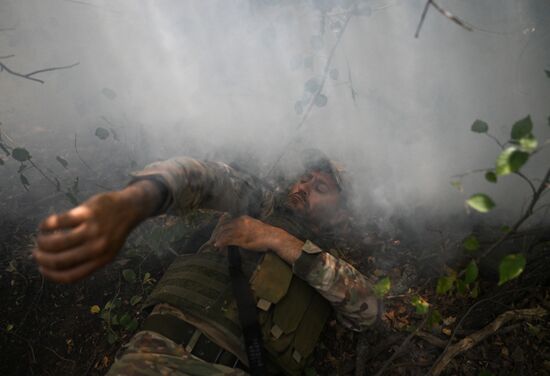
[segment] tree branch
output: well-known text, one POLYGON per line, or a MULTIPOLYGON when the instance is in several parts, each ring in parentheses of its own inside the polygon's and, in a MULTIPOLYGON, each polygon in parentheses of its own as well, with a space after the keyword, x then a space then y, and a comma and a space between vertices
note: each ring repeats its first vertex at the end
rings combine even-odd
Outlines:
POLYGON ((458 25, 468 31, 473 31, 474 29, 469 25, 465 22, 459 18, 455 16, 450 12, 444 9, 440 6, 433 0, 427 0, 423 11, 414 37, 418 39, 420 31, 425 19, 428 10, 430 6, 433 6, 438 12, 458 25))
MULTIPOLYGON (((46 72, 71 68, 75 66, 79 65, 79 62, 69 65, 65 66, 54 67, 37 70, 26 74, 19 73, 14 71, 7 67, 4 63, 0 62, 0 72, 4 70, 8 73, 12 75, 43 84, 45 81, 35 78, 31 77, 37 74, 46 72)), ((0 58, 6 58, 11 57, 14 55, 9 55, 0 58)))
POLYGON ((532 197, 529 205, 525 212, 519 219, 512 227, 511 229, 502 236, 477 258, 477 261, 485 257, 506 240, 510 235, 516 231, 533 212, 533 210, 540 197, 546 188, 548 188, 548 183, 550 180, 550 167, 546 173, 538 188, 534 193, 532 197))
POLYGON ((500 315, 492 322, 480 330, 464 338, 460 341, 453 345, 448 347, 433 366, 429 374, 434 376, 438 376, 443 371, 450 361, 454 359, 457 355, 470 349, 499 330, 503 325, 512 320, 523 319, 525 320, 541 318, 547 315, 548 313, 544 308, 537 308, 514 310, 507 311, 500 315))

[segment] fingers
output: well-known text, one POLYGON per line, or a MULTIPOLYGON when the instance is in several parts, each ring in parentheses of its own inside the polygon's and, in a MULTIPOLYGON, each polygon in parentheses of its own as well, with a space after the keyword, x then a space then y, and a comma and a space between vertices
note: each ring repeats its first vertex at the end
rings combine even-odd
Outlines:
POLYGON ((67 250, 63 252, 55 253, 44 252, 43 250, 37 249, 33 251, 33 256, 39 265, 45 269, 54 270, 65 270, 87 262, 98 256, 101 256, 101 250, 97 242, 92 244, 88 244, 67 250))
POLYGON ((41 231, 51 231, 64 228, 69 228, 74 227, 78 225, 88 218, 90 211, 90 209, 84 206, 79 206, 67 212, 61 214, 53 215, 47 218, 38 226, 41 231))
POLYGON ((74 229, 67 232, 45 233, 39 235, 37 239, 37 244, 39 249, 46 252, 58 252, 75 247, 83 243, 89 236, 94 234, 88 234, 89 228, 84 223, 74 229))
POLYGON ((81 279, 86 277, 96 270, 104 265, 110 261, 111 257, 110 255, 105 255, 103 257, 89 261, 76 267, 69 270, 53 270, 40 267, 39 270, 45 277, 56 282, 61 283, 70 283, 75 282, 81 279))

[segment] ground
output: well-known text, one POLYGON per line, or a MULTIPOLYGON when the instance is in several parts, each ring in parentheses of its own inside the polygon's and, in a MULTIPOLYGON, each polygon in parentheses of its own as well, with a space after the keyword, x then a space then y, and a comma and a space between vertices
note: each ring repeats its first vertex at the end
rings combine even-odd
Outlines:
MULTIPOLYGON (((85 281, 72 285, 58 285, 43 279, 28 256, 35 234, 39 213, 34 217, 0 219, 0 292, 2 299, 0 321, 1 375, 103 375, 111 364, 117 349, 136 329, 143 318, 137 308, 180 249, 189 249, 192 232, 209 222, 210 214, 200 213, 184 220, 162 217, 140 227, 128 242, 117 260, 85 281)), ((374 278, 391 277, 392 288, 384 300, 384 309, 377 324, 371 330, 359 334, 343 329, 333 317, 324 333, 313 363, 307 370, 307 375, 362 375, 375 374, 383 369, 388 375, 407 375, 426 374, 443 350, 457 327, 453 343, 483 328, 503 312, 523 308, 539 308, 550 310, 549 278, 546 271, 550 263, 550 245, 540 240, 532 247, 525 274, 499 288, 494 279, 494 270, 482 265, 477 296, 472 298, 471 288, 465 293, 451 292, 436 295, 435 287, 442 270, 459 270, 469 258, 460 256, 446 259, 439 251, 416 252, 418 245, 387 236, 376 236, 363 239, 362 255, 356 265, 374 278), (416 295, 429 303, 428 313, 417 313, 418 307, 410 303, 416 295)), ((550 375, 550 324, 547 317, 529 318, 520 317, 508 322, 470 350, 460 354, 445 367, 443 375, 550 375)), ((516 242, 525 243, 525 239, 533 239, 531 231, 530 237, 516 237, 516 242)), ((446 248, 458 245, 447 243, 446 248)))

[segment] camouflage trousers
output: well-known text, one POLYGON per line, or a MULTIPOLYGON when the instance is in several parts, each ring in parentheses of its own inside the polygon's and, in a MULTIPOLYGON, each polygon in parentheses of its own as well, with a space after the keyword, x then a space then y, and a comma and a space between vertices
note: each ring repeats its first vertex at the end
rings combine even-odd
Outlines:
POLYGON ((114 376, 118 375, 125 376, 182 375, 197 376, 249 376, 244 370, 230 368, 224 365, 209 363, 198 358, 186 351, 185 346, 177 343, 162 335, 152 331, 140 331, 134 335, 128 343, 121 348, 113 365, 106 376, 114 376))

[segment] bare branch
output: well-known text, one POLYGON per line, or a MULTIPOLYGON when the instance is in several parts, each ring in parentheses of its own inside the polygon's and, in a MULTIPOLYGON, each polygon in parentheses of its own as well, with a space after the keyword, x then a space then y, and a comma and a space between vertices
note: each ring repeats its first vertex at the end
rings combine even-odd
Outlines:
MULTIPOLYGON (((79 62, 70 65, 64 66, 54 67, 37 70, 26 74, 19 73, 14 71, 7 67, 4 63, 0 62, 0 72, 4 70, 8 73, 12 75, 43 84, 45 81, 32 77, 37 74, 46 72, 71 68, 79 64, 79 62)), ((9 55, 1 58, 12 57, 14 55, 9 55)))
POLYGON ((431 314, 431 309, 426 315, 424 319, 414 331, 410 333, 407 337, 401 344, 394 352, 390 358, 386 361, 382 367, 374 376, 382 376, 387 369, 392 363, 397 356, 404 350, 413 337, 419 333, 424 326, 428 320, 431 314))
POLYGON ((440 13, 461 27, 468 31, 473 31, 474 28, 459 18, 455 16, 450 12, 444 9, 440 6, 433 0, 427 0, 424 8, 415 34, 415 38, 418 38, 421 29, 428 11, 429 7, 432 6, 440 13))
POLYGON ((492 322, 480 330, 464 338, 460 341, 446 349, 446 350, 434 365, 430 374, 434 376, 438 376, 445 368, 451 360, 461 353, 470 349, 485 339, 498 331, 503 325, 512 320, 524 319, 525 320, 542 318, 549 313, 544 309, 539 307, 528 309, 512 310, 505 312, 500 315, 492 322))

